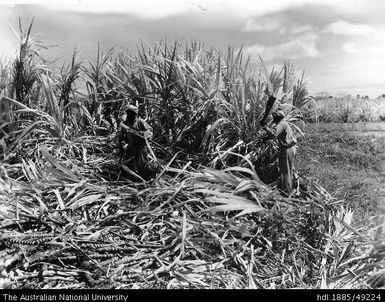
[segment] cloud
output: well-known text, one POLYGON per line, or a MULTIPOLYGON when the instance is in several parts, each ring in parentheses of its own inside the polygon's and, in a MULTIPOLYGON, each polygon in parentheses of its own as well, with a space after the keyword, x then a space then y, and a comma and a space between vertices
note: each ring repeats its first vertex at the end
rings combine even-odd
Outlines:
POLYGON ((322 67, 322 75, 318 74, 318 87, 327 87, 334 90, 345 88, 354 93, 366 94, 374 96, 385 92, 385 86, 378 85, 385 77, 385 28, 382 24, 374 26, 363 22, 354 23, 343 20, 338 21, 330 24, 321 32, 333 35, 322 35, 322 39, 329 44, 326 46, 333 48, 334 58, 332 61, 333 55, 329 55, 327 66, 322 67))
POLYGON ((364 26, 361 23, 360 30, 352 31, 345 30, 351 34, 347 34, 348 41, 341 45, 342 50, 346 53, 356 54, 358 53, 364 56, 373 55, 378 55, 381 59, 385 51, 385 28, 383 27, 364 26), (358 34, 358 32, 361 33, 363 34, 358 34), (367 33, 364 35, 363 33, 367 33))
POLYGON ((242 17, 252 17, 265 15, 294 8, 300 8, 306 5, 316 5, 325 6, 344 13, 349 12, 364 12, 368 5, 366 0, 276 0, 272 1, 238 0, 129 0, 59 0, 0 0, 0 4, 4 4, 13 5, 22 3, 25 4, 40 4, 53 10, 64 10, 94 13, 105 13, 132 14, 139 17, 154 19, 160 19, 179 14, 194 13, 213 15, 222 15, 242 17))
MULTIPOLYGON (((1 47, 0 48, 0 57, 7 58, 12 57, 16 54, 17 48, 17 40, 15 36, 11 31, 11 30, 6 22, 2 19, 4 21, 1 21, 0 26, 1 47)), ((1 18, 1 13, 0 16, 1 18)))
POLYGON ((337 35, 362 35, 373 34, 378 33, 379 29, 373 26, 366 24, 360 24, 352 23, 342 20, 329 24, 325 29, 324 32, 331 33, 337 35))
POLYGON ((374 96, 385 92, 385 85, 378 85, 385 77, 385 61, 379 56, 369 56, 355 52, 354 59, 341 59, 337 66, 332 70, 321 76, 317 76, 317 86, 327 90, 333 90, 344 89, 348 90, 352 93, 368 94, 374 96))
POLYGON ((337 60, 330 61, 327 66, 323 67, 322 75, 317 75, 319 87, 327 87, 331 89, 337 89, 346 88, 351 92, 375 96, 385 92, 385 85, 376 85, 385 78, 385 35, 382 33, 375 33, 377 34, 364 36, 358 35, 352 35, 347 37, 348 41, 341 44, 341 52, 336 52, 337 60))
POLYGON ((306 32, 310 32, 315 30, 314 26, 310 24, 306 24, 302 25, 296 25, 294 28, 294 25, 291 31, 291 34, 301 34, 306 32))
POLYGON ((250 32, 262 32, 266 31, 268 32, 273 31, 277 31, 283 29, 286 22, 282 16, 266 16, 264 17, 256 19, 258 20, 253 19, 249 19, 246 23, 243 29, 243 31, 250 32))
POLYGON ((313 25, 307 24, 300 24, 294 21, 289 20, 286 16, 282 14, 272 16, 272 15, 267 16, 263 16, 256 19, 249 19, 246 23, 242 31, 249 32, 273 32, 283 34, 281 35, 288 34, 292 34, 296 35, 314 31, 315 29, 313 25))
POLYGON ((318 35, 314 33, 306 33, 296 38, 281 44, 274 45, 268 46, 260 44, 256 44, 245 48, 245 52, 253 55, 260 54, 265 61, 271 61, 275 59, 291 59, 312 58, 321 57, 321 52, 317 48, 317 43, 319 39, 318 35))
POLYGON ((103 1, 99 0, 84 0, 78 1, 68 0, 66 1, 57 1, 53 4, 49 3, 44 5, 45 7, 54 10, 74 11, 101 14, 109 13, 124 14, 132 14, 143 18, 152 19, 160 19, 172 16, 186 13, 190 11, 201 11, 205 8, 198 5, 194 5, 192 1, 162 0, 157 1, 141 0, 132 0, 128 1, 116 0, 103 1))
POLYGON ((360 50, 357 48, 357 44, 353 42, 349 42, 342 44, 342 48, 345 52, 350 53, 356 53, 360 50))
POLYGON ((377 42, 374 44, 369 44, 370 42, 365 43, 359 42, 349 42, 342 44, 342 48, 346 53, 357 54, 361 54, 366 56, 371 55, 378 55, 382 56, 385 52, 385 40, 380 38, 379 39, 375 41, 377 42))

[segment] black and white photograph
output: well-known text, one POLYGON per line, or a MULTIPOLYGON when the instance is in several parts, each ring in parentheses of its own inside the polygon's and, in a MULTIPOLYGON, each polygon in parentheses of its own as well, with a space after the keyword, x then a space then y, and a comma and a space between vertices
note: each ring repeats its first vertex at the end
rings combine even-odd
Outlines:
POLYGON ((161 290, 166 292, 194 290, 253 290, 271 293, 289 290, 320 290, 306 301, 382 301, 381 291, 385 286, 385 0, 75 0, 0 0, 0 301, 135 301, 121 290, 161 290))

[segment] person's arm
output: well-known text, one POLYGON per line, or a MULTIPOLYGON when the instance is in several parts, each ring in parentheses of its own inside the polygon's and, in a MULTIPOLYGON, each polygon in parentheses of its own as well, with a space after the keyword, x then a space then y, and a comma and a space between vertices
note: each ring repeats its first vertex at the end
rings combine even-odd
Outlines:
POLYGON ((127 126, 122 122, 120 124, 120 128, 121 128, 119 132, 119 145, 120 151, 126 150, 128 146, 128 145, 125 139, 126 130, 127 126))
POLYGON ((137 135, 146 139, 151 139, 153 135, 152 127, 144 120, 141 119, 139 122, 139 129, 140 130, 136 131, 137 135))
POLYGON ((122 122, 121 125, 122 131, 124 132, 128 132, 142 137, 143 135, 142 131, 140 131, 136 130, 122 122))
POLYGON ((127 126, 124 122, 121 122, 120 125, 122 132, 126 132, 126 131, 131 129, 131 128, 127 126))
POLYGON ((267 127, 264 127, 264 129, 267 135, 268 140, 275 138, 275 130, 267 127))
POLYGON ((278 123, 275 127, 271 129, 267 127, 264 128, 266 132, 270 138, 277 138, 284 130, 284 129, 281 123, 278 123))
POLYGON ((147 122, 143 120, 139 120, 138 127, 141 130, 136 130, 131 127, 126 125, 123 123, 121 124, 122 128, 125 131, 129 132, 143 138, 150 139, 151 139, 153 134, 152 129, 152 128, 147 122))
POLYGON ((141 131, 144 138, 145 137, 147 139, 151 139, 153 135, 153 131, 152 128, 146 121, 142 120, 142 124, 144 129, 145 130, 141 131))

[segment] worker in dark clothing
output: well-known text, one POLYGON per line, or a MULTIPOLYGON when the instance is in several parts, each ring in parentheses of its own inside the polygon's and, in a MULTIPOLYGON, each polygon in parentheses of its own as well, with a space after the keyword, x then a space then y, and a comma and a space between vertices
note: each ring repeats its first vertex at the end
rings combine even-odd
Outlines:
POLYGON ((138 117, 138 107, 131 105, 129 105, 124 108, 124 112, 120 126, 121 127, 119 140, 120 150, 125 165, 132 171, 143 178, 147 180, 151 178, 148 172, 147 145, 146 140, 151 138, 153 134, 152 131, 152 127, 144 120, 138 117))
POLYGON ((285 119, 285 115, 282 110, 278 109, 272 113, 273 121, 275 125, 272 130, 265 126, 265 129, 269 136, 277 138, 279 149, 279 166, 281 177, 281 188, 287 195, 291 194, 293 190, 294 170, 294 162, 296 154, 297 148, 296 144, 297 142, 296 138, 292 129, 288 123, 285 119))

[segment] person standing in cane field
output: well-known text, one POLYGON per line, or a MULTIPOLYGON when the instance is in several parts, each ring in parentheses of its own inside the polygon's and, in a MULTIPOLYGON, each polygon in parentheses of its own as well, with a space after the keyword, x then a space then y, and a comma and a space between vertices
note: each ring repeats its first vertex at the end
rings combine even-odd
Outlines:
POLYGON ((119 141, 120 152, 124 163, 130 170, 146 180, 151 179, 151 170, 149 167, 147 151, 147 144, 146 140, 151 138, 153 134, 151 126, 144 120, 138 117, 138 108, 133 105, 126 105, 123 110, 123 115, 121 118, 119 141))
POLYGON ((277 139, 279 148, 279 168, 281 176, 281 181, 280 186, 284 193, 289 196, 293 192, 294 170, 294 163, 297 150, 297 141, 294 132, 285 118, 285 114, 282 110, 278 109, 272 113, 273 121, 274 125, 273 129, 266 127, 264 128, 270 137, 274 137, 277 139))

